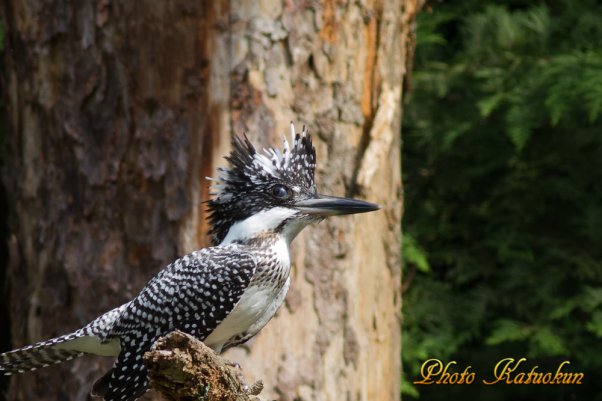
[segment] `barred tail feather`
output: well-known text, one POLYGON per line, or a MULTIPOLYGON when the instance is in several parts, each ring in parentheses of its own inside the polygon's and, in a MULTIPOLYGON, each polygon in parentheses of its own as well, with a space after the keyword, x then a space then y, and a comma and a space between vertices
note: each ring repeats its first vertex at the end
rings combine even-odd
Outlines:
POLYGON ((122 311, 128 305, 127 303, 102 315, 81 329, 63 336, 44 341, 2 354, 0 354, 0 375, 8 375, 30 371, 75 358, 87 353, 106 356, 118 356, 120 349, 119 339, 115 338, 106 338, 106 335, 110 330, 122 311))
POLYGON ((66 348, 64 344, 77 339, 81 334, 76 332, 64 336, 41 342, 19 349, 8 352, 0 355, 0 374, 6 375, 10 375, 14 373, 21 373, 33 370, 69 360, 83 355, 83 351, 66 348))

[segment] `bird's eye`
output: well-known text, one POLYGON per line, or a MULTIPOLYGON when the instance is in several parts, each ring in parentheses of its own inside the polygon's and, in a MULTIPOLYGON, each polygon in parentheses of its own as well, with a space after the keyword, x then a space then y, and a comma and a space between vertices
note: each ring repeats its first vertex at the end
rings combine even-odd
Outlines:
POLYGON ((278 184, 273 186, 270 191, 271 195, 279 199, 286 199, 290 197, 292 192, 289 188, 283 185, 278 184))

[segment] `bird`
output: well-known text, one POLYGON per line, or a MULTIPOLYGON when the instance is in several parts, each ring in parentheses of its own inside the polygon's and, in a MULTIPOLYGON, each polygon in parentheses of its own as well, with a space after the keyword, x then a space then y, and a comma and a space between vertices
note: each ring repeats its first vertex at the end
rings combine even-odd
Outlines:
POLYGON ((218 169, 218 178, 213 178, 211 198, 207 203, 210 237, 212 246, 195 251, 172 262, 152 278, 134 299, 109 311, 75 332, 8 352, 0 354, 0 374, 9 375, 33 370, 88 354, 117 357, 113 367, 93 385, 91 394, 102 397, 107 401, 128 401, 137 399, 150 388, 143 356, 159 338, 177 329, 202 341, 217 353, 245 342, 257 334, 272 318, 283 303, 290 285, 291 258, 290 244, 303 228, 331 216, 378 211, 379 205, 361 200, 324 195, 317 192, 315 181, 316 155, 311 136, 304 126, 299 134, 291 121, 291 144, 284 137, 282 150, 271 147, 258 152, 246 135, 232 135, 232 150, 226 158, 229 166, 218 169))

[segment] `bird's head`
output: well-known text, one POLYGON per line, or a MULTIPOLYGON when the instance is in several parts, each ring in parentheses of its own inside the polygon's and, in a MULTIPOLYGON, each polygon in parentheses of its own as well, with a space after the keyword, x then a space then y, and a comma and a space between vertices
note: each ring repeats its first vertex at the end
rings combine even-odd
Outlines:
POLYGON ((358 200, 317 194, 314 178, 316 162, 316 153, 310 136, 303 127, 301 134, 296 133, 291 122, 292 146, 284 139, 283 151, 274 148, 264 149, 263 153, 257 152, 247 137, 233 136, 231 154, 226 157, 230 167, 218 169, 218 178, 213 180, 213 199, 208 202, 209 216, 211 227, 209 233, 214 244, 248 241, 264 233, 278 233, 283 235, 290 241, 308 224, 319 221, 329 216, 360 213, 378 210, 378 205, 358 200))

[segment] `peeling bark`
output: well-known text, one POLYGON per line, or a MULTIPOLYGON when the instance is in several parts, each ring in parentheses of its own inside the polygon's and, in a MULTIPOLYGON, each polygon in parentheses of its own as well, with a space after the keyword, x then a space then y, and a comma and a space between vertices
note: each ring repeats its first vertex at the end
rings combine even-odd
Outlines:
POLYGON ((294 258, 293 278, 285 309, 258 335, 249 348, 230 351, 227 357, 253 367, 251 374, 264 379, 266 397, 281 400, 393 400, 399 399, 400 353, 400 259, 399 250, 402 191, 399 166, 401 99, 405 66, 405 43, 416 7, 415 2, 377 1, 348 2, 325 1, 313 3, 288 2, 279 7, 260 2, 243 10, 233 10, 232 44, 235 52, 233 97, 243 92, 255 105, 232 113, 233 131, 248 130, 252 136, 267 132, 273 142, 285 131, 292 114, 299 123, 306 123, 317 137, 318 169, 317 184, 322 192, 366 198, 383 206, 383 212, 330 220, 304 231, 293 244, 294 258))
MULTIPOLYGON (((6 165, 3 174, 10 214, 9 227, 14 240, 7 275, 12 345, 17 347, 76 329, 103 312, 132 298, 155 272, 180 255, 208 244, 202 202, 209 197, 205 176, 211 176, 228 150, 230 134, 246 132, 259 145, 278 144, 280 136, 287 133, 290 120, 307 125, 314 135, 318 156, 317 183, 322 192, 356 196, 381 204, 382 212, 330 220, 304 231, 293 244, 294 263, 291 290, 280 313, 248 347, 230 351, 227 358, 239 361, 251 379, 263 378, 266 398, 285 400, 395 400, 399 398, 400 362, 400 231, 402 191, 400 173, 400 128, 402 87, 416 0, 306 1, 114 1, 15 0, 1 3, 5 40, 5 96, 10 127, 6 165)), ((84 359, 12 378, 9 400, 85 400, 91 383, 112 361, 99 358, 84 359)))

